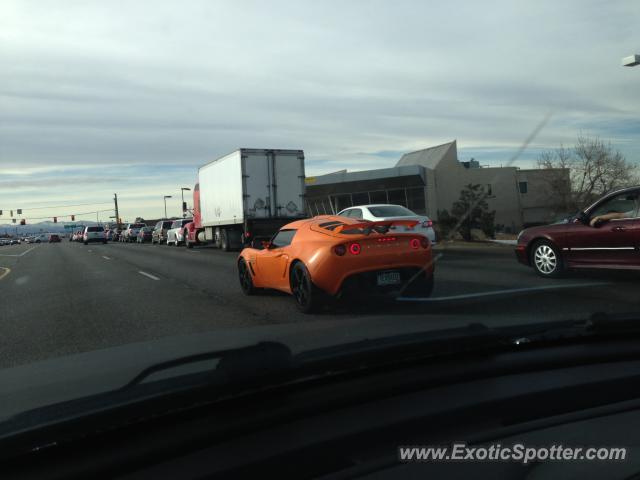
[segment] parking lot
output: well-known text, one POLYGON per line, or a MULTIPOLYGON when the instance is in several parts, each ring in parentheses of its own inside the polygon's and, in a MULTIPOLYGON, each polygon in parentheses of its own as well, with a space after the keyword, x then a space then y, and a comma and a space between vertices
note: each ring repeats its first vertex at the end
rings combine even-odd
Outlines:
POLYGON ((540 321, 562 318, 583 318, 596 311, 621 312, 637 310, 637 272, 579 272, 554 280, 539 278, 530 270, 515 261, 512 248, 507 246, 436 247, 436 282, 432 298, 384 303, 340 301, 314 315, 300 314, 290 296, 274 292, 251 297, 244 296, 239 288, 235 263, 238 254, 205 247, 191 249, 161 245, 116 243, 83 245, 63 239, 62 243, 3 246, 0 250, 0 294, 3 300, 0 309, 0 364, 4 366, 24 363, 50 357, 173 335, 190 334, 224 328, 295 322, 319 322, 357 317, 387 317, 399 321, 417 317, 429 323, 431 315, 470 315, 477 323, 484 318, 525 319, 530 322, 533 311, 540 321))

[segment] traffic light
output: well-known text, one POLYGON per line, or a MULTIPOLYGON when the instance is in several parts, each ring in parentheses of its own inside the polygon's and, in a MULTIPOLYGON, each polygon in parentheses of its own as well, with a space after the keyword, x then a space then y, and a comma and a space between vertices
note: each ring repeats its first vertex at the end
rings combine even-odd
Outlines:
POLYGON ((183 202, 182 205, 182 211, 185 212, 187 211, 187 202, 183 202))
POLYGON ((57 217, 53 217, 53 222, 56 223, 57 223, 57 217))
POLYGON ((71 215, 71 221, 75 221, 75 215, 71 215))
POLYGON ((0 211, 0 216, 2 216, 2 212, 3 213, 1 209, 0 211))
POLYGON ((22 214, 22 209, 17 209, 17 214, 20 215, 22 214))
POLYGON ((26 221, 25 219, 21 219, 20 221, 20 225, 26 225, 26 221))

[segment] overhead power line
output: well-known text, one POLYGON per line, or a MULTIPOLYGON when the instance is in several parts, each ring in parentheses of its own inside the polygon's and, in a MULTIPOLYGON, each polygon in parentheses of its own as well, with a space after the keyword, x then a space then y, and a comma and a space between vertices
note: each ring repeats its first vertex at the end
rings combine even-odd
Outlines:
MULTIPOLYGON (((98 202, 94 203, 90 203, 74 204, 67 205, 45 206, 37 207, 23 208, 20 210, 25 211, 39 210, 48 209, 62 208, 73 207, 85 206, 98 205, 103 205, 112 204, 112 202, 98 202)), ((13 208, 14 212, 19 209, 13 208)), ((8 211, 10 209, 3 209, 4 211, 8 211)))
POLYGON ((113 212, 113 209, 103 209, 105 210, 100 210, 88 212, 84 212, 71 214, 61 215, 49 215, 45 217, 21 217, 20 220, 30 221, 37 220, 43 220, 55 218, 60 219, 74 216, 75 217, 86 215, 94 215, 98 213, 109 212, 113 212))

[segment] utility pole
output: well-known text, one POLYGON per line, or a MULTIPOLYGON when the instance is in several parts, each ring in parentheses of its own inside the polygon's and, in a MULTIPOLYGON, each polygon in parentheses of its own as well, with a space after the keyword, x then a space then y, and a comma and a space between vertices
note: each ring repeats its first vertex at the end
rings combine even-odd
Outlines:
POLYGON ((118 203, 117 194, 115 193, 114 192, 115 211, 116 220, 117 228, 121 228, 119 213, 118 207, 118 203))

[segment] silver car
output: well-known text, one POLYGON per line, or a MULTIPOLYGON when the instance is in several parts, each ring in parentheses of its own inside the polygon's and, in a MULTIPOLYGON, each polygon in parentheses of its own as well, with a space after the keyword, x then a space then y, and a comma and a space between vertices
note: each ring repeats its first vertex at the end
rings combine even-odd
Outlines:
POLYGON ((99 242, 105 244, 107 243, 103 226, 86 226, 83 235, 82 240, 85 245, 92 242, 99 242))
POLYGON ((179 219, 174 221, 167 233, 167 245, 172 245, 176 246, 181 245, 184 241, 184 232, 183 227, 189 223, 193 222, 193 218, 188 218, 184 219, 179 219))
POLYGON ((419 223, 414 227, 390 227, 394 230, 401 229, 405 231, 412 231, 428 237, 432 244, 436 244, 436 234, 433 226, 433 222, 426 216, 417 214, 405 207, 400 205, 386 204, 372 204, 370 205, 364 205, 356 206, 345 209, 338 213, 338 215, 356 219, 360 219, 372 221, 399 220, 417 220, 419 223))
POLYGON ((120 237, 120 242, 136 242, 137 236, 141 228, 148 226, 143 223, 131 223, 133 224, 128 224, 120 237))

